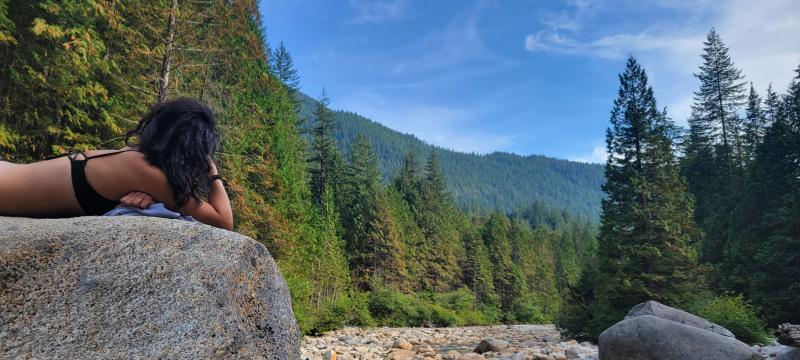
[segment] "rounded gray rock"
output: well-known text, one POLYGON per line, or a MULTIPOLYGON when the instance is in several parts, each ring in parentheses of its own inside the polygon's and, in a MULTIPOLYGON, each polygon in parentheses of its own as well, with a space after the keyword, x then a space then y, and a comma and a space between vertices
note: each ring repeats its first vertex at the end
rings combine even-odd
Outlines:
POLYGON ((626 319, 644 315, 652 315, 660 318, 677 322, 716 333, 723 336, 735 338, 734 334, 723 327, 713 323, 705 319, 681 310, 670 307, 653 300, 649 300, 640 304, 636 305, 630 309, 625 318, 626 319))
POLYGON ((295 359, 299 357, 299 335, 287 286, 273 260, 264 246, 245 236, 197 223, 144 217, 86 217, 66 219, 0 218, 0 358, 222 358, 295 359))
POLYGON ((601 360, 671 360, 675 359, 690 360, 763 360, 762 356, 755 350, 734 338, 720 335, 716 333, 673 321, 650 315, 644 315, 625 319, 617 323, 599 335, 599 356, 601 360))

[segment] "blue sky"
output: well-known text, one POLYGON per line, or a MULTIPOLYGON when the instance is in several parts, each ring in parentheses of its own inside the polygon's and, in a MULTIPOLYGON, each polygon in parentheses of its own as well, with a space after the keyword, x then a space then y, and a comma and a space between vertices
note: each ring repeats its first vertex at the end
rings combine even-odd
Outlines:
POLYGON ((273 47, 282 41, 293 56, 301 81, 302 91, 316 98, 325 86, 335 109, 354 111, 399 131, 410 133, 430 143, 460 151, 483 153, 498 151, 543 155, 592 162, 604 162, 604 134, 620 71, 628 55, 636 56, 647 69, 660 106, 666 106, 676 122, 685 125, 693 90, 699 85, 691 73, 696 72, 705 35, 713 25, 730 48, 734 62, 762 93, 771 82, 783 93, 800 59, 800 1, 794 0, 635 0, 443 1, 382 0, 373 1, 263 0, 261 9, 269 41, 273 47))

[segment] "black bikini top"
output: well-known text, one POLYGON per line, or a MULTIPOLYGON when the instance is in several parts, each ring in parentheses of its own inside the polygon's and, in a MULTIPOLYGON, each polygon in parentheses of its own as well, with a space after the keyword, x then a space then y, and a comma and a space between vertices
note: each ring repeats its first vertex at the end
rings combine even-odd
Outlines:
POLYGON ((85 215, 93 215, 98 216, 104 214, 118 206, 121 202, 108 199, 100 194, 89 184, 85 171, 86 165, 90 159, 103 157, 136 150, 130 149, 90 156, 87 156, 82 153, 77 153, 68 155, 71 165, 72 186, 77 200, 85 215), (77 155, 81 155, 84 159, 77 159, 77 155))

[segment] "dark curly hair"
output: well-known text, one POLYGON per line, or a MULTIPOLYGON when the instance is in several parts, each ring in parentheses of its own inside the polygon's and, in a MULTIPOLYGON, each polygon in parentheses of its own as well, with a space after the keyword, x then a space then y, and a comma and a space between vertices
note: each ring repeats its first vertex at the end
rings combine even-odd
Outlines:
POLYGON ((197 203, 208 194, 210 183, 210 162, 219 142, 214 113, 208 106, 195 99, 187 98, 179 98, 153 105, 135 128, 126 134, 126 143, 144 154, 148 162, 162 170, 166 176, 171 187, 176 207, 182 207, 192 199, 197 203), (130 143, 130 137, 138 137, 138 142, 130 143))

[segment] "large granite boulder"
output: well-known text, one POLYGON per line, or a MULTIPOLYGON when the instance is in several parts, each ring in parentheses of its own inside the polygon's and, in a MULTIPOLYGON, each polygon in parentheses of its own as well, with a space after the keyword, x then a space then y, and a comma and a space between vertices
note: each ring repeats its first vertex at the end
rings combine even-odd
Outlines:
POLYGON ((600 360, 672 360, 676 359, 689 360, 763 360, 757 351, 732 337, 723 336, 711 331, 651 315, 642 315, 624 319, 601 333, 599 339, 599 354, 600 360))
POLYGON ((242 235, 196 223, 143 217, 87 217, 67 219, 0 218, 0 358, 74 358, 78 359, 117 358, 192 358, 296 359, 299 355, 299 336, 287 286, 273 260, 264 246, 242 235))
POLYGON ((651 315, 663 319, 678 322, 690 326, 706 330, 725 336, 735 338, 734 334, 723 327, 697 316, 684 311, 666 306, 656 301, 650 300, 635 306, 629 311, 625 318, 626 319, 644 315, 651 315))

